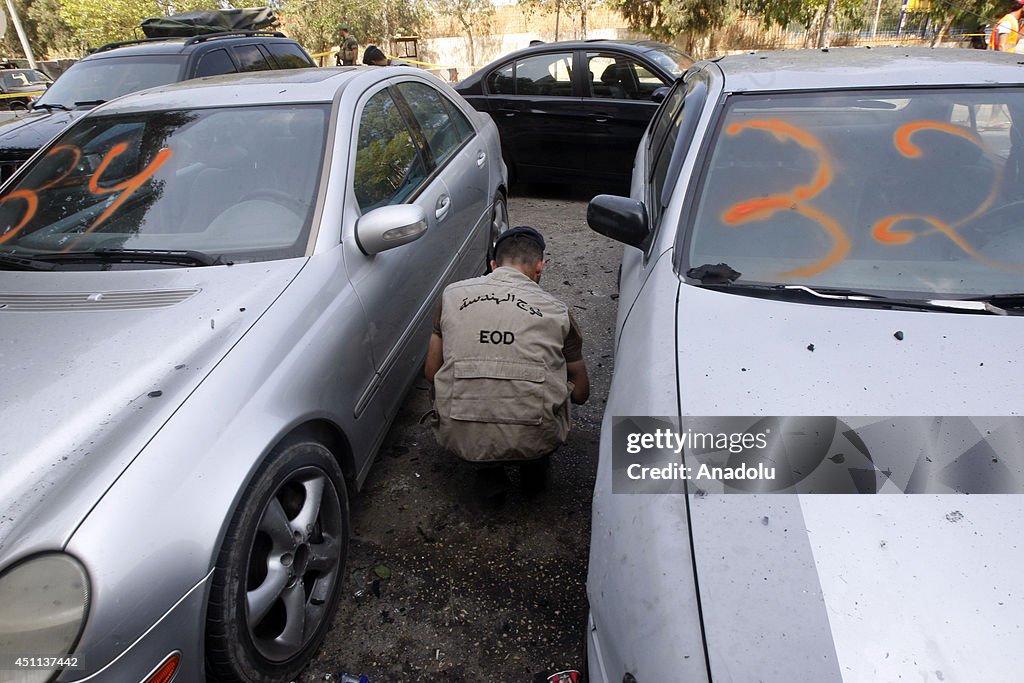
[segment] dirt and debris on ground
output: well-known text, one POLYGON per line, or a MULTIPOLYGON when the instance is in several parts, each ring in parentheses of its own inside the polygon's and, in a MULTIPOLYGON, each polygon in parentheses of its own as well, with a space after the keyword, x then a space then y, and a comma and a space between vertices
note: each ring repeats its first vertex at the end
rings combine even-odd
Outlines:
POLYGON ((507 469, 511 483, 502 500, 483 499, 476 489, 478 472, 439 450, 428 427, 418 421, 430 408, 426 381, 419 380, 409 394, 361 492, 351 499, 352 536, 341 603, 331 631, 318 655, 297 683, 340 679, 342 674, 366 675, 372 683, 486 681, 490 683, 528 683, 567 668, 582 668, 591 501, 601 421, 612 368, 612 330, 616 316, 617 273, 623 247, 589 230, 585 219, 587 202, 595 191, 514 186, 509 208, 511 225, 530 224, 546 235, 549 261, 540 284, 570 305, 584 333, 584 350, 592 385, 589 404, 574 407, 571 440, 553 458, 546 491, 532 495, 523 490, 516 467, 507 469))

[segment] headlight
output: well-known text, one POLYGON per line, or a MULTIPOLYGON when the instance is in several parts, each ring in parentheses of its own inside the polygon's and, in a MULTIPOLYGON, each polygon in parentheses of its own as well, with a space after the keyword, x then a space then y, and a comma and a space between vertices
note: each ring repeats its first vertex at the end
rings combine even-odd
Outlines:
POLYGON ((43 669, 24 669, 14 666, 14 658, 57 658, 70 654, 80 634, 88 611, 89 593, 88 577, 82 565, 68 554, 53 553, 34 557, 17 565, 0 575, 0 669, 18 670, 15 680, 21 683, 42 683, 50 679, 59 667, 43 669))

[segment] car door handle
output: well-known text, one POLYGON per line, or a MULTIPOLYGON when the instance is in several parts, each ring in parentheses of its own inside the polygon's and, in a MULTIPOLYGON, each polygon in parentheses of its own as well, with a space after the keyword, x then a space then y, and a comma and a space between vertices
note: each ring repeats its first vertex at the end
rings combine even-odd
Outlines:
POLYGON ((507 117, 513 117, 516 115, 517 111, 513 109, 502 108, 497 111, 503 114, 507 117))
POLYGON ((448 213, 450 208, 450 198, 447 194, 439 196, 435 206, 435 215, 438 221, 444 220, 448 213))
POLYGON ((592 115, 593 120, 598 123, 604 123, 614 118, 612 115, 604 113, 598 113, 592 115))
POLYGON ((485 152, 479 151, 476 160, 476 165, 482 168, 486 161, 487 156, 485 152))

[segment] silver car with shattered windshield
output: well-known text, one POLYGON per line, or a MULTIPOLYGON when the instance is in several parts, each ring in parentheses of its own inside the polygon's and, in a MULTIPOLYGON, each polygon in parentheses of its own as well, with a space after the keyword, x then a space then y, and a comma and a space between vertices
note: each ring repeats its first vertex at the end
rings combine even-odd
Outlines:
POLYGON ((1024 564, 1024 377, 1020 358, 1024 340, 1024 74, 1016 56, 968 50, 858 48, 740 55, 698 63, 673 87, 638 148, 630 197, 598 196, 589 205, 590 226, 624 244, 614 373, 603 426, 594 499, 588 585, 590 609, 587 632, 591 681, 1008 681, 1020 679, 1024 656, 1019 568, 1024 564), (715 433, 707 425, 730 425, 721 444, 680 447, 682 438, 715 433), (675 430, 681 441, 644 450, 660 430, 675 430), (737 446, 736 437, 763 437, 764 446, 737 446))
POLYGON ((420 71, 396 68, 307 70, 207 79, 131 95, 96 109, 39 152, 4 186, 0 198, 0 666, 0 681, 28 657, 43 665, 17 673, 18 681, 291 681, 308 661, 330 624, 338 599, 347 547, 349 497, 359 489, 407 388, 420 371, 435 302, 447 282, 482 272, 493 236, 505 228, 505 171, 493 122, 477 114, 443 83, 420 71))

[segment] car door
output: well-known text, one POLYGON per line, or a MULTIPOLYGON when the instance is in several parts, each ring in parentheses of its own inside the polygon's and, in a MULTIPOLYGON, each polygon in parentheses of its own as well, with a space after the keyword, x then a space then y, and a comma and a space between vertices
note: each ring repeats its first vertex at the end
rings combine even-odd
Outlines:
POLYGON ((670 84, 652 68, 631 55, 605 50, 586 51, 584 75, 588 75, 589 92, 580 105, 586 117, 586 168, 594 174, 626 180, 629 176, 639 141, 658 106, 650 97, 657 88, 670 84))
POLYGON ((480 256, 486 253, 486 243, 489 233, 489 202, 490 159, 483 139, 477 135, 470 121, 458 106, 434 86, 419 80, 397 82, 395 89, 407 105, 423 137, 436 172, 450 190, 450 215, 437 226, 443 234, 444 242, 437 236, 436 244, 440 247, 446 241, 447 247, 438 253, 438 259, 447 259, 450 272, 444 274, 446 280, 462 279, 480 274, 484 265, 480 256))
POLYGON ((357 240, 344 240, 345 258, 351 281, 369 320, 368 340, 373 356, 376 374, 357 402, 357 415, 374 403, 389 417, 398 409, 409 382, 421 369, 432 319, 434 299, 440 292, 444 274, 456 252, 451 239, 461 233, 456 226, 449 230, 453 216, 449 186, 437 171, 424 138, 400 94, 385 84, 368 90, 355 109, 354 164, 348 184, 350 198, 364 215, 378 207, 399 204, 417 204, 424 209, 428 226, 424 235, 414 242, 369 256, 359 248, 357 240))
POLYGON ((560 178, 582 169, 585 152, 584 114, 579 110, 583 95, 573 77, 575 67, 573 50, 564 50, 525 56, 499 67, 488 75, 485 85, 490 114, 498 126, 504 155, 513 163, 511 171, 519 176, 550 177, 560 178))

